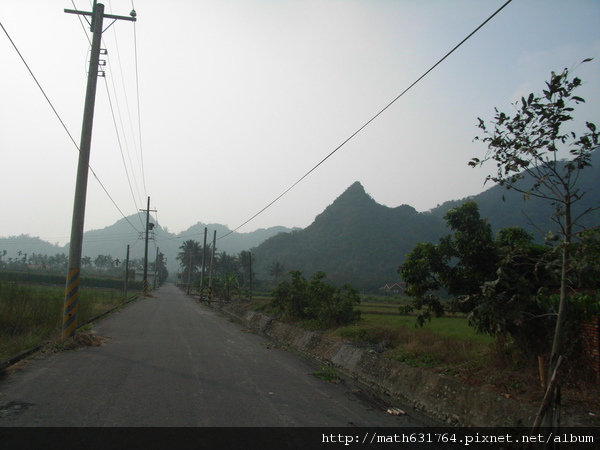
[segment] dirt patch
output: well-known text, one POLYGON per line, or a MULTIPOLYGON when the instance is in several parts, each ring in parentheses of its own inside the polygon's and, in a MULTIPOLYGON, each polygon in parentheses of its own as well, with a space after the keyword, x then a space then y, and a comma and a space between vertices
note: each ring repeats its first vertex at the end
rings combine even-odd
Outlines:
POLYGON ((96 347, 103 346, 108 339, 90 332, 86 331, 77 333, 73 336, 66 339, 57 339, 50 342, 43 346, 41 350, 36 355, 40 357, 64 351, 76 350, 89 347, 96 347))
MULTIPOLYGON (((455 370, 452 376, 466 386, 476 387, 499 395, 503 397, 534 405, 540 405, 545 393, 540 383, 538 367, 532 363, 515 369, 498 364, 491 364, 487 366, 462 368, 455 370)), ((582 424, 589 426, 600 426, 600 386, 582 378, 573 373, 566 373, 564 377, 562 388, 562 410, 565 415, 576 416, 582 424)), ((447 375, 444 370, 436 369, 430 369, 434 372, 447 375)))

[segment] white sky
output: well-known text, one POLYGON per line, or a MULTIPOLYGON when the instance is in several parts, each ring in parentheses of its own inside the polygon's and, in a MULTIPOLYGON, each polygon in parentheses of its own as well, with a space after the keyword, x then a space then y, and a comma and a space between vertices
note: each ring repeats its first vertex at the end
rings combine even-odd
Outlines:
MULTIPOLYGON (((138 23, 119 21, 104 32, 104 46, 109 52, 106 78, 99 78, 91 156, 92 167, 125 216, 145 207, 148 195, 162 225, 177 233, 200 221, 237 227, 267 205, 364 124, 501 6, 505 0, 213 0, 106 0, 106 13, 128 16, 134 2, 138 23), (140 152, 134 43, 137 47, 142 146, 140 152), (107 85, 119 127, 118 141, 108 100, 107 85), (123 159, 130 177, 133 196, 127 180, 123 159)), ((600 2, 596 0, 516 0, 396 103, 273 206, 238 231, 245 232, 276 225, 305 227, 353 182, 360 181, 375 201, 393 207, 406 203, 424 212, 446 201, 482 192, 486 171, 467 167, 470 158, 484 154, 483 146, 475 142, 477 118, 491 119, 494 106, 509 112, 511 102, 532 91, 540 92, 551 71, 576 66, 586 57, 596 58, 573 72, 586 83, 578 92, 588 103, 577 110, 578 117, 600 124, 600 2)), ((78 152, 2 30, 0 30, 0 236, 28 234, 53 242, 69 241, 78 152)), ((62 11, 75 8, 70 0, 0 0, 0 19, 78 144, 82 119, 89 43, 77 16, 62 11)), ((90 173, 85 230, 104 228, 123 217, 90 173)), ((76 8, 91 11, 90 1, 74 0, 76 8)))

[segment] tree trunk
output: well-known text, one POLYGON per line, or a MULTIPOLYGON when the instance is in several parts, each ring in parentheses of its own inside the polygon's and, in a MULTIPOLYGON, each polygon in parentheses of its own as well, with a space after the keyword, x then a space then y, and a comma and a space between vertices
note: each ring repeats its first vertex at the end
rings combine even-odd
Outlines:
MULTIPOLYGON (((569 284, 568 275, 568 268, 570 260, 570 249, 572 228, 571 217, 571 206, 570 195, 565 195, 565 211, 564 226, 565 230, 562 252, 561 283, 560 292, 560 300, 551 353, 548 377, 553 374, 557 366, 559 358, 563 350, 565 327, 567 312, 567 297, 569 284)), ((546 424, 550 426, 553 421, 551 410, 546 418, 546 424)))

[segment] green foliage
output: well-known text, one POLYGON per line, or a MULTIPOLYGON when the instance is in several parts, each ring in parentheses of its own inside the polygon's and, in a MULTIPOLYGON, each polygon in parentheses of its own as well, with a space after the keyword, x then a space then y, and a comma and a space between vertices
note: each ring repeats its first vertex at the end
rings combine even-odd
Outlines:
MULTIPOLYGON (((422 325, 433 317, 441 317, 446 311, 468 313, 469 322, 478 332, 496 336, 511 336, 524 351, 539 354, 546 352, 551 341, 559 305, 557 292, 560 285, 560 253, 553 247, 534 244, 531 235, 519 228, 514 227, 500 230, 495 240, 491 239, 486 222, 478 217, 475 204, 465 204, 463 208, 452 210, 447 217, 454 234, 440 239, 440 244, 421 243, 414 248, 399 271, 407 285, 407 293, 413 296, 413 301, 399 310, 405 314, 418 309, 417 325, 422 325), (446 303, 441 299, 441 290, 454 297, 446 303), (458 219, 462 212, 466 212, 465 217, 458 219)), ((574 331, 586 311, 598 311, 597 281, 600 276, 598 258, 600 233, 595 229, 583 234, 580 243, 570 245, 575 256, 570 263, 573 269, 572 284, 580 291, 570 299, 571 310, 567 318, 567 334, 573 338, 577 335, 574 331)))
POLYGON ((571 246, 571 253, 570 270, 571 276, 578 286, 588 289, 600 289, 600 228, 595 228, 582 232, 579 236, 579 242, 571 246))
POLYGON ((339 381, 339 377, 335 369, 328 367, 321 367, 320 370, 315 371, 314 376, 321 379, 325 381, 334 383, 339 381))
POLYGON ((426 320, 443 315, 445 306, 453 312, 470 312, 477 303, 481 285, 484 281, 492 279, 498 258, 497 252, 492 237, 490 225, 480 218, 476 202, 467 202, 460 207, 450 210, 445 216, 447 224, 454 232, 454 234, 442 237, 437 245, 429 243, 420 243, 408 254, 404 263, 398 270, 400 275, 407 285, 406 293, 414 298, 413 302, 401 308, 402 312, 406 314, 414 310, 421 311, 417 318, 417 323, 422 326, 426 320), (442 288, 454 299, 444 306, 438 292, 442 288))
POLYGON ((341 288, 325 283, 325 273, 321 272, 315 273, 310 281, 307 281, 299 270, 290 271, 291 280, 279 283, 272 293, 273 297, 270 306, 282 316, 290 319, 314 321, 324 325, 339 325, 353 322, 360 318, 360 312, 353 307, 360 303, 360 296, 357 290, 346 284, 341 288))
POLYGON ((496 240, 496 244, 500 258, 497 264, 496 276, 492 279, 482 283, 480 301, 473 309, 468 320, 478 331, 492 335, 511 336, 526 353, 541 354, 548 350, 547 346, 551 339, 554 323, 550 314, 552 310, 542 303, 547 291, 558 288, 559 280, 554 269, 555 261, 551 249, 531 243, 531 237, 520 228, 501 230, 496 240))
POLYGON ((500 185, 524 194, 525 200, 534 197, 546 201, 556 209, 551 217, 559 228, 561 258, 560 263, 560 297, 551 353, 550 372, 556 365, 559 355, 564 353, 572 307, 568 299, 568 294, 574 285, 569 272, 572 267, 571 246, 579 231, 575 229, 582 216, 591 211, 587 209, 578 215, 574 213, 573 206, 579 203, 587 192, 580 189, 579 182, 581 172, 591 165, 593 150, 598 147, 600 135, 593 123, 586 122, 586 131, 578 136, 575 131, 563 129, 573 120, 574 105, 584 103, 584 99, 572 94, 583 83, 578 77, 570 78, 567 68, 560 75, 553 72, 542 95, 531 94, 514 105, 516 112, 512 117, 497 110, 490 130, 483 120, 479 119, 479 128, 485 133, 483 138, 475 137, 488 145, 488 151, 483 161, 473 158, 469 165, 476 167, 488 161, 495 161, 497 170, 496 175, 486 177, 500 185), (559 155, 567 150, 570 158, 560 163, 559 155), (527 183, 523 183, 526 174, 529 178, 527 183))

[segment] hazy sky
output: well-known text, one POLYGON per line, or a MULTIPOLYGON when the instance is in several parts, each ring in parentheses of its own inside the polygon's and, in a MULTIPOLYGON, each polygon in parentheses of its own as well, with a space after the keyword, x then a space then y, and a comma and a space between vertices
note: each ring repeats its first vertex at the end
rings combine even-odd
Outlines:
MULTIPOLYGON (((162 225, 177 233, 200 221, 237 227, 267 205, 363 125, 500 7, 505 0, 213 0, 106 0, 106 13, 128 15, 134 5, 138 23, 119 21, 104 32, 104 46, 108 52, 105 78, 99 78, 90 165, 125 216, 145 207, 148 195, 162 225)), ((483 155, 485 148, 472 140, 478 134, 477 117, 491 119, 495 107, 510 112, 512 102, 531 91, 540 92, 551 71, 574 68, 586 57, 596 58, 573 72, 586 83, 577 93, 588 102, 577 110, 577 117, 600 124, 600 2, 596 0, 515 0, 422 81, 285 196, 242 229, 240 233, 277 225, 305 227, 353 182, 360 181, 375 201, 393 207, 406 203, 423 212, 443 202, 482 192, 486 171, 466 166, 471 157, 483 155)), ((0 236, 28 234, 53 242, 69 240, 78 153, 4 32, 0 29, 0 236)), ((77 16, 63 12, 64 8, 92 10, 89 0, 0 0, 0 20, 78 144, 80 136, 89 49, 88 38, 77 16)), ((85 230, 104 228, 123 217, 93 175, 89 177, 85 230)))

